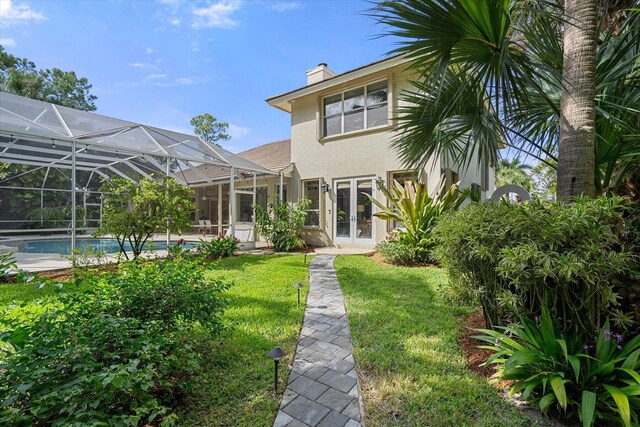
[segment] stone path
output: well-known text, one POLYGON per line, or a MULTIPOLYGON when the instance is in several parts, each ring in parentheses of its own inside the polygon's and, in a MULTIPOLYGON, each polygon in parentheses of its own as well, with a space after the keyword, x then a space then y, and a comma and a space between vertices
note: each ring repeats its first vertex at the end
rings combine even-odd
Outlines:
POLYGON ((303 326, 287 388, 284 394, 274 427, 318 426, 323 427, 362 427, 360 397, 343 297, 333 265, 335 256, 325 255, 317 255, 310 264, 309 291, 303 326))

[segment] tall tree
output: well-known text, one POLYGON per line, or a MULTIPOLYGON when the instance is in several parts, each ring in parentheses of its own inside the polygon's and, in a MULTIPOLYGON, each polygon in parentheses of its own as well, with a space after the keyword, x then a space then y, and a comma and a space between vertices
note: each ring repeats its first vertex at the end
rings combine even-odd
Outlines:
MULTIPOLYGON (((400 0, 380 2, 372 12, 380 23, 388 26, 387 34, 398 36, 402 40, 394 53, 403 53, 410 61, 409 69, 413 71, 413 89, 404 91, 398 113, 398 136, 393 143, 404 163, 423 167, 431 156, 445 154, 466 167, 477 152, 480 161, 495 161, 497 149, 505 145, 576 177, 572 185, 562 182, 563 191, 569 185, 565 200, 573 194, 604 192, 621 185, 625 173, 633 163, 640 160, 640 65, 637 59, 640 54, 640 10, 626 10, 620 24, 606 25, 600 45, 591 44, 596 50, 595 90, 585 96, 595 99, 595 145, 590 146, 595 153, 581 159, 582 165, 571 164, 564 152, 558 162, 560 125, 584 132, 591 128, 576 126, 577 117, 567 102, 561 103, 566 86, 563 74, 563 31, 568 24, 559 1, 542 2, 523 0, 445 0, 439 1, 400 0), (591 163, 592 172, 587 175, 578 166, 586 168, 591 163)), ((564 150, 573 143, 584 144, 583 140, 566 139, 564 150)), ((565 97, 572 95, 568 88, 565 97)), ((570 82, 575 85, 575 75, 570 82)))
POLYGON ((58 68, 39 70, 33 62, 25 58, 19 58, 6 52, 4 48, 0 45, 0 91, 6 92, 85 111, 96 111, 95 100, 98 98, 90 93, 92 86, 85 77, 79 78, 74 71, 64 71, 58 68))
POLYGON ((226 133, 230 124, 223 122, 218 122, 217 118, 205 112, 204 114, 198 115, 192 118, 190 122, 193 127, 194 125, 194 133, 199 136, 205 141, 212 144, 219 140, 229 140, 230 136, 226 133))
POLYGON ((595 126, 596 104, 595 98, 597 45, 598 37, 598 0, 565 0, 565 25, 563 43, 564 60, 562 73, 564 85, 561 100, 558 164, 557 175, 557 200, 568 202, 575 196, 582 194, 591 196, 595 195, 594 176, 596 131, 595 126))
POLYGON ((531 193, 534 189, 535 183, 530 173, 532 168, 524 162, 523 164, 518 156, 512 159, 501 158, 496 165, 496 174, 495 179, 497 188, 498 187, 509 184, 513 184, 521 186, 531 193))

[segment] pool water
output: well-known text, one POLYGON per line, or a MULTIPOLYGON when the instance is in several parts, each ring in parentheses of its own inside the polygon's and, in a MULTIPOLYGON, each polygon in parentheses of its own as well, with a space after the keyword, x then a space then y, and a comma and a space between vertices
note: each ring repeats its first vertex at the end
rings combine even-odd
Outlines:
MULTIPOLYGON (((57 239, 43 240, 25 241, 19 248, 19 252, 28 253, 53 253, 67 255, 71 255, 71 238, 57 239)), ((95 252, 101 251, 107 254, 117 253, 121 250, 116 239, 76 239, 76 248, 82 251, 86 251, 87 249, 91 249, 95 252)), ((146 250, 157 249, 165 249, 166 245, 165 241, 158 241, 145 244, 144 249, 146 250)), ((129 243, 125 243, 125 250, 131 251, 131 247, 129 243)), ((193 247, 193 243, 186 243, 183 247, 188 248, 193 247)), ((177 243, 173 240, 172 244, 177 243)))

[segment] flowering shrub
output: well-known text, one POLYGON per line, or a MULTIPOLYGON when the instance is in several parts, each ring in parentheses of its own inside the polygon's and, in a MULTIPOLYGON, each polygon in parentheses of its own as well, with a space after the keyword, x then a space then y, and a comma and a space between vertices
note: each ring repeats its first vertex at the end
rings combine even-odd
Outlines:
POLYGON ((626 426, 637 425, 640 408, 640 335, 625 339, 623 334, 612 331, 608 320, 593 339, 585 340, 574 332, 566 332, 552 321, 549 310, 544 308, 539 319, 521 318, 521 324, 507 327, 497 327, 498 331, 483 329, 477 330, 486 335, 475 337, 492 345, 481 347, 495 352, 485 363, 498 365, 499 369, 494 377, 514 381, 510 394, 520 392, 522 399, 538 405, 543 412, 551 412, 563 418, 574 419, 579 417, 584 427, 599 424, 598 420, 614 420, 626 426))
POLYGON ((235 251, 238 247, 240 240, 234 237, 226 237, 222 233, 208 241, 201 239, 197 248, 198 253, 203 254, 206 258, 215 259, 232 256, 235 251))
POLYGON ((227 286, 220 282, 206 282, 201 265, 180 260, 148 263, 133 262, 125 264, 118 273, 86 274, 82 279, 92 283, 84 293, 61 293, 56 297, 6 308, 0 315, 0 376, 1 425, 173 425, 177 419, 170 406, 176 392, 189 385, 188 377, 197 372, 200 356, 190 338, 195 327, 216 336, 222 329, 220 317, 226 302, 219 294, 227 286))

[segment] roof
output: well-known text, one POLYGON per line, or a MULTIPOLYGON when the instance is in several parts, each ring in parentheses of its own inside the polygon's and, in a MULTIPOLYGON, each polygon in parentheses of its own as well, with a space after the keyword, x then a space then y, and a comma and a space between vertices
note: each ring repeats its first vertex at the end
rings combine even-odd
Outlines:
MULTIPOLYGON (((291 143, 290 139, 286 139, 264 144, 236 154, 235 156, 253 164, 256 164, 263 169, 276 173, 281 171, 288 167, 291 163, 291 143)), ((200 165, 194 170, 184 172, 188 178, 203 174, 211 180, 216 181, 224 180, 229 178, 228 170, 214 165, 200 165)), ((241 179, 247 177, 238 172, 237 177, 241 179)))
POLYGON ((290 113, 290 107, 288 107, 288 102, 296 98, 338 85, 346 82, 375 72, 394 67, 409 61, 404 53, 387 57, 373 62, 347 71, 315 83, 310 84, 284 93, 266 98, 266 102, 275 107, 290 113))
POLYGON ((44 167, 72 169, 72 146, 76 147, 75 157, 76 169, 93 171, 103 176, 118 175, 129 179, 154 173, 165 173, 167 163, 166 159, 171 158, 168 172, 183 184, 190 185, 208 181, 206 177, 197 173, 188 176, 184 173, 205 164, 223 167, 228 171, 231 167, 263 174, 272 172, 219 146, 207 143, 195 136, 61 106, 16 95, 0 92, 0 161, 44 167))
POLYGON ((238 153, 238 155, 252 162, 272 171, 277 172, 287 168, 291 163, 291 139, 286 139, 269 143, 238 153))

